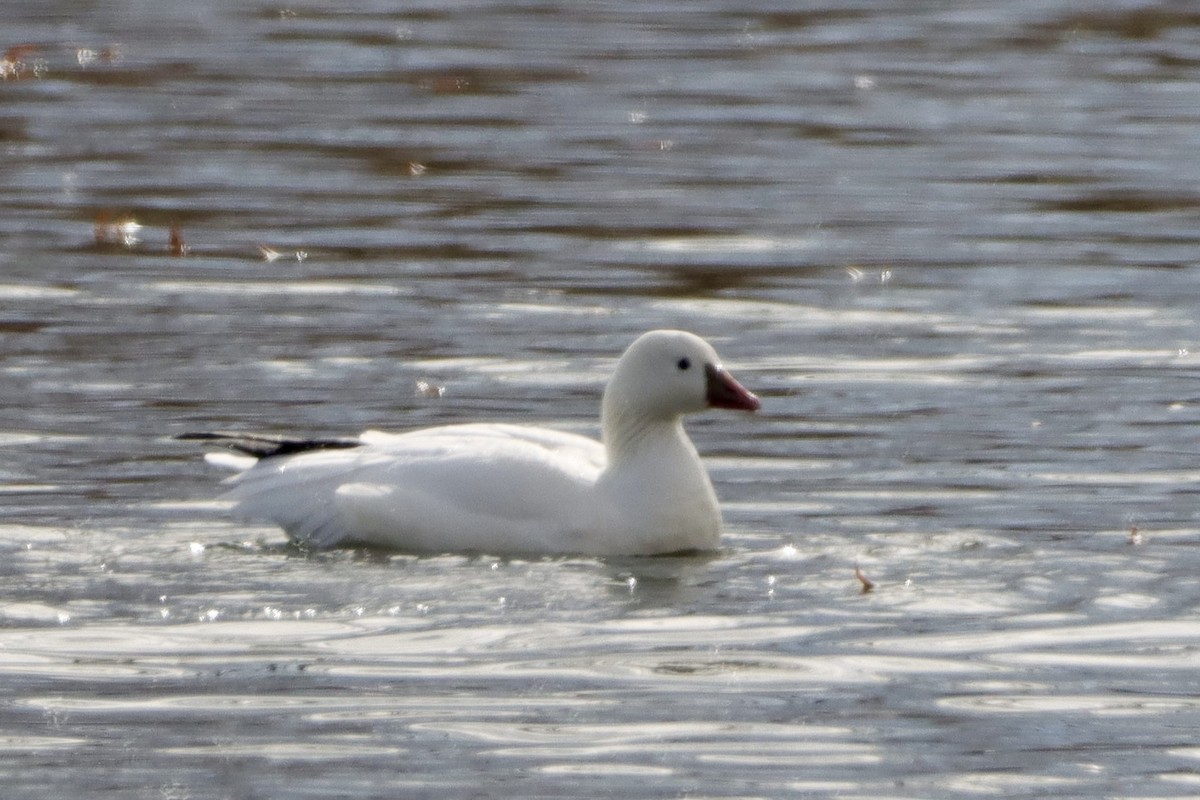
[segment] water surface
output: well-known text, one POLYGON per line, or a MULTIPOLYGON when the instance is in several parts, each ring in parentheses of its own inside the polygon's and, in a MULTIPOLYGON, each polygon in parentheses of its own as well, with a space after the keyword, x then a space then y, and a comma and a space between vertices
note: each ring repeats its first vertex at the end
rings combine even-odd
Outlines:
POLYGON ((173 7, 118 1, 9 5, 0 50, 9 48, 0 100, 0 780, 5 798, 85 795, 140 798, 407 797, 1192 797, 1200 780, 1198 653, 1196 266, 1200 173, 1200 18, 1183 3, 1014 2, 976 9, 933 2, 744 7, 745 3, 602 3, 250 4, 203 0, 173 7), (709 413, 689 425, 726 508, 723 551, 707 558, 508 560, 345 551, 306 556, 288 551, 278 530, 229 520, 215 502, 217 476, 171 434, 202 427, 337 434, 481 419, 542 423, 594 434, 599 392, 618 352, 642 330, 669 325, 703 333, 765 404, 759 416, 709 413))

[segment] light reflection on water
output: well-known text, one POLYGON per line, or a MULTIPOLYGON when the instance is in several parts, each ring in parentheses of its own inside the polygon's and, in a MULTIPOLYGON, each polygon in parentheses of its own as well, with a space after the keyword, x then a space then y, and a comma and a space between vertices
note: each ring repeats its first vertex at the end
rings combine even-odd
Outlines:
POLYGON ((146 798, 460 796, 1173 797, 1196 784, 1197 455, 1196 412, 1197 86, 1196 17, 1171 5, 1020 3, 963 11, 940 3, 766 10, 735 6, 428 4, 401 9, 244 6, 215 0, 182 6, 13 4, 6 12, 0 130, 0 232, 0 777, 5 798, 114 794, 146 798), (273 529, 226 520, 211 471, 169 435, 193 428, 265 428, 337 434, 477 419, 536 421, 594 434, 598 392, 616 354, 646 327, 683 326, 708 336, 766 406, 758 417, 709 414, 690 424, 724 502, 726 548, 713 558, 504 560, 356 552, 297 555, 273 529), (178 225, 189 254, 169 255, 170 226, 178 225))

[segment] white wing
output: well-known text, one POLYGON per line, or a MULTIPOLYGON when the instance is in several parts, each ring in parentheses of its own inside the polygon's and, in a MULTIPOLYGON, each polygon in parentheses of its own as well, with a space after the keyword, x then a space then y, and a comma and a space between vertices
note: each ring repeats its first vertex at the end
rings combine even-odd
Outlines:
POLYGON ((295 541, 318 549, 346 542, 364 542, 417 551, 483 550, 517 552, 576 549, 569 541, 596 527, 593 486, 606 461, 601 443, 578 435, 522 426, 473 424, 440 427, 399 434, 370 431, 362 435, 363 446, 349 449, 323 450, 264 460, 230 480, 234 487, 227 496, 245 516, 270 519, 285 528, 295 541))

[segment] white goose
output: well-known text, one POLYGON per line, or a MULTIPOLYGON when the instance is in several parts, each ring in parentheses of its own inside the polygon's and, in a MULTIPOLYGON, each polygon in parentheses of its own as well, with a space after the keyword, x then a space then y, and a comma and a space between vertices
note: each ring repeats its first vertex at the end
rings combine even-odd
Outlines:
POLYGON ((354 439, 297 439, 229 433, 189 433, 177 438, 217 441, 242 454, 208 454, 209 460, 241 471, 227 481, 233 488, 225 496, 241 516, 269 520, 283 527, 294 542, 309 549, 360 543, 412 552, 485 552, 491 554, 645 555, 717 548, 722 516, 709 477, 682 425, 682 416, 711 407, 755 411, 761 402, 724 371, 715 350, 701 338, 683 331, 659 330, 643 334, 623 353, 604 391, 601 410, 602 442, 567 432, 508 424, 459 424, 391 434, 371 430, 354 439))

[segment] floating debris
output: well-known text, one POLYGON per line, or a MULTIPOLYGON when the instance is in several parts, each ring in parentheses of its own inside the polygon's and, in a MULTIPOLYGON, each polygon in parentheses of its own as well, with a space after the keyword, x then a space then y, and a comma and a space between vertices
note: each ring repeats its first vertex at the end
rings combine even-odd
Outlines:
MULTIPOLYGON (((862 268, 852 265, 848 265, 841 268, 853 283, 861 283, 867 276, 867 272, 862 268)), ((887 284, 891 282, 893 278, 893 270, 885 268, 879 271, 878 278, 880 284, 887 284)))
POLYGON ((122 52, 119 44, 95 50, 91 48, 81 47, 75 49, 75 59, 80 67, 86 68, 97 63, 108 64, 114 64, 122 58, 122 52))
POLYGON ((106 211, 100 211, 94 216, 93 227, 94 241, 97 246, 103 246, 109 244, 109 238, 111 226, 111 213, 106 211))
POLYGON ((116 237, 120 244, 128 248, 135 246, 140 240, 139 234, 143 226, 138 223, 133 217, 129 216, 119 219, 115 224, 114 229, 116 233, 116 237))
POLYGON ((439 75, 421 81, 420 86, 426 91, 440 95, 465 93, 471 91, 474 87, 471 78, 465 75, 439 75))
POLYGON ((183 239, 180 225, 177 223, 173 223, 170 229, 168 251, 172 256, 181 257, 185 255, 189 249, 183 239))
POLYGON ((443 396, 445 392, 445 387, 425 380, 417 380, 415 387, 417 396, 431 398, 439 398, 443 396))
POLYGON ((94 218, 93 230, 95 245, 100 246, 120 245, 132 249, 140 240, 139 233, 143 228, 132 215, 114 216, 110 211, 99 211, 94 218))
POLYGON ((1143 544, 1143 537, 1136 525, 1131 527, 1128 539, 1128 544, 1131 546, 1137 546, 1143 544))
POLYGON ((43 77, 50 70, 48 58, 40 57, 44 52, 58 60, 64 52, 75 61, 79 68, 85 69, 99 65, 110 65, 122 60, 122 47, 116 44, 98 48, 77 46, 72 44, 58 43, 38 44, 24 43, 10 46, 0 58, 0 80, 4 81, 43 77))
MULTIPOLYGON (((273 263, 287 254, 263 244, 256 245, 259 254, 262 258, 269 263, 273 263)), ((303 262, 309 257, 309 253, 304 250, 296 250, 291 255, 295 258, 297 262, 303 262)))
POLYGON ((867 577, 858 564, 855 564, 855 576, 859 581, 862 588, 861 593, 865 594, 873 591, 876 585, 871 579, 867 577))
POLYGON ((31 74, 37 77, 45 70, 37 64, 31 61, 31 57, 40 50, 40 46, 33 44, 21 44, 10 47, 0 59, 0 79, 6 80, 19 80, 31 74))

